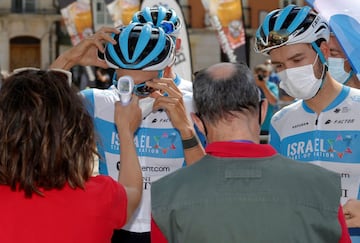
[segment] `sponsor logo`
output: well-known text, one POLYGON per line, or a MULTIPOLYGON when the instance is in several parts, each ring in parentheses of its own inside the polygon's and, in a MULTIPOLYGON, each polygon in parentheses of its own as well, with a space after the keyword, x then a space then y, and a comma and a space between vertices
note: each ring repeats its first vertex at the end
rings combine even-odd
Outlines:
MULTIPOLYGON (((162 174, 165 172, 166 172, 166 174, 170 172, 171 171, 170 167, 162 167, 150 166, 141 167, 143 172, 148 172, 148 171, 152 172, 156 172, 162 174)), ((143 189, 146 190, 150 189, 151 187, 152 181, 152 177, 150 176, 143 176, 143 189)), ((116 168, 119 172, 120 168, 120 161, 116 162, 116 168)))
POLYGON ((348 113, 350 110, 350 108, 348 107, 343 107, 342 109, 342 113, 348 113))
POLYGON ((166 166, 143 166, 142 169, 143 172, 170 172, 170 167, 166 166))
POLYGON ((143 177, 143 189, 145 190, 149 190, 151 187, 151 182, 152 184, 151 177, 143 177))
POLYGON ((359 104, 360 100, 360 96, 358 95, 353 95, 352 97, 351 95, 351 100, 355 102, 358 102, 359 104))
POLYGON ((168 118, 159 118, 161 119, 154 118, 152 121, 153 125, 155 123, 169 123, 170 121, 170 119, 168 118))
POLYGON ((164 119, 160 119, 159 123, 160 122, 161 123, 169 123, 170 121, 170 119, 168 118, 164 119))
POLYGON ((331 123, 331 120, 330 119, 325 122, 326 125, 331 123))
POLYGON ((348 113, 350 110, 350 108, 345 106, 346 107, 343 107, 339 108, 339 107, 334 110, 334 113, 338 114, 339 113, 348 113))
POLYGON ((297 124, 292 126, 293 130, 294 129, 302 127, 309 125, 309 122, 302 122, 304 123, 297 124))
MULTIPOLYGON (((141 169, 143 172, 156 172, 154 173, 161 172, 165 172, 169 173, 171 170, 172 169, 168 166, 142 166, 141 169)), ((118 161, 114 164, 116 164, 116 168, 119 172, 120 168, 120 163, 122 162, 118 161)))
POLYGON ((316 26, 320 20, 320 18, 318 15, 313 22, 312 25, 312 27, 316 26))
MULTIPOLYGON (((344 172, 340 172, 339 174, 341 178, 342 182, 344 181, 342 180, 346 180, 350 179, 350 173, 344 172)), ((341 197, 346 198, 350 197, 349 196, 349 189, 343 188, 341 188, 341 197)))
POLYGON ((353 124, 355 121, 355 119, 342 119, 340 120, 336 120, 335 119, 334 124, 353 124))

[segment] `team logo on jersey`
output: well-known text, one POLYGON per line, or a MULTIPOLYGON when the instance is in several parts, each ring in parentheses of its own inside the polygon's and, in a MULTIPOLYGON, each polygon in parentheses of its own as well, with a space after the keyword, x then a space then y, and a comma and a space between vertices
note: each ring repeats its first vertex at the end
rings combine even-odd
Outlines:
POLYGON ((308 161, 328 159, 331 160, 331 159, 335 160, 344 158, 348 155, 353 154, 352 146, 353 140, 357 139, 357 135, 339 135, 334 138, 324 139, 316 138, 312 140, 311 139, 302 141, 298 141, 291 143, 287 145, 286 156, 296 160, 303 160, 308 161))
POLYGON ((155 143, 153 146, 153 148, 161 150, 163 154, 165 154, 170 150, 176 150, 175 141, 177 134, 174 132, 169 134, 168 133, 164 133, 160 136, 153 136, 155 143))
POLYGON ((114 132, 112 132, 111 137, 111 139, 110 146, 112 150, 118 151, 119 149, 120 142, 118 137, 118 133, 114 132))
MULTIPOLYGON (((330 147, 328 150, 329 152, 336 153, 339 158, 343 158, 345 154, 352 154, 351 145, 353 138, 351 135, 347 135, 343 136, 342 135, 338 135, 335 139, 330 139, 327 141, 330 146, 330 147)), ((354 136, 357 137, 357 135, 354 136)))
POLYGON ((148 132, 142 132, 138 133, 134 140, 139 156, 152 156, 157 155, 161 157, 170 153, 169 156, 182 157, 183 155, 180 136, 177 132, 173 131, 173 129, 169 129, 169 131, 163 131, 159 133, 153 133, 149 134, 148 132))
MULTIPOLYGON (((140 134, 134 138, 134 143, 140 155, 145 153, 152 154, 166 154, 170 151, 176 150, 179 146, 177 144, 179 139, 176 139, 180 136, 175 132, 164 132, 160 135, 156 135, 150 136, 140 134)), ((113 132, 111 138, 111 149, 118 151, 120 148, 120 144, 117 132, 113 132)))

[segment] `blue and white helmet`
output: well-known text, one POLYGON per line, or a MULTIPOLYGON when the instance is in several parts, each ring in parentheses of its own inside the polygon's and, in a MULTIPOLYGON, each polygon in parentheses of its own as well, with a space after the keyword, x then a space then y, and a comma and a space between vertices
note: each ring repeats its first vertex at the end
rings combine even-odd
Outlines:
POLYGON ((146 7, 139 11, 134 14, 132 19, 132 23, 150 23, 157 27, 161 27, 164 29, 165 33, 169 34, 173 36, 177 36, 181 27, 181 22, 174 9, 170 8, 168 9, 162 6, 157 6, 153 7, 146 7))
POLYGON ((112 37, 118 42, 115 44, 107 43, 105 48, 104 57, 106 62, 110 68, 119 69, 117 68, 149 71, 156 71, 163 70, 164 68, 173 64, 175 60, 175 46, 170 36, 166 34, 162 28, 159 28, 147 23, 132 23, 126 26, 120 27, 120 34, 113 34, 112 37))
POLYGON ((255 51, 259 53, 267 53, 273 49, 286 45, 302 43, 314 43, 319 40, 329 41, 330 32, 328 24, 323 17, 315 12, 308 6, 301 7, 294 5, 289 5, 282 9, 277 9, 269 13, 265 18, 263 22, 256 31, 255 46, 255 51))

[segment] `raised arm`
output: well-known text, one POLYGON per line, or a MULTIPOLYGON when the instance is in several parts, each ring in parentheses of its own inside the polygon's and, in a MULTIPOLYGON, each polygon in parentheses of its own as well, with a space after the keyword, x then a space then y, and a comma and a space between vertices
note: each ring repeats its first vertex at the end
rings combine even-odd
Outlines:
POLYGON ((119 31, 118 29, 110 27, 101 27, 97 32, 90 36, 84 39, 78 44, 69 49, 60 55, 50 66, 50 68, 55 68, 67 70, 71 68, 76 65, 87 66, 95 66, 105 68, 109 68, 104 60, 98 58, 98 51, 104 52, 104 45, 107 41, 114 44, 117 42, 109 35, 112 33, 118 33, 119 31))
POLYGON ((205 151, 198 139, 198 138, 193 125, 187 115, 186 107, 185 107, 182 94, 172 79, 168 78, 163 78, 159 79, 154 79, 153 82, 147 82, 147 85, 163 92, 168 95, 162 95, 158 92, 155 92, 151 95, 156 98, 153 108, 155 110, 164 109, 169 117, 171 121, 173 126, 179 131, 183 143, 184 153, 184 158, 187 165, 192 164, 199 160, 205 155, 205 151))
POLYGON ((127 106, 123 106, 120 101, 115 103, 115 121, 118 131, 121 149, 120 158, 120 166, 118 182, 125 186, 128 200, 127 215, 127 221, 130 219, 140 202, 142 194, 142 186, 143 184, 141 168, 136 152, 134 141, 134 134, 141 122, 141 111, 138 105, 138 99, 136 96, 132 96, 132 100, 127 106))

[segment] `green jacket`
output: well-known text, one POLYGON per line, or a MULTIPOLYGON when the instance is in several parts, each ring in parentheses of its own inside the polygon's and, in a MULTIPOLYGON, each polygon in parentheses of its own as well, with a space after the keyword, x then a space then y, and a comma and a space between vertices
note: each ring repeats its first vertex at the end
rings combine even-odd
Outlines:
POLYGON ((208 155, 193 165, 181 169, 157 181, 152 184, 152 214, 155 221, 170 243, 232 243, 236 242, 253 243, 263 242, 286 243, 296 242, 303 243, 338 242, 341 235, 341 229, 337 216, 340 203, 340 178, 337 174, 308 163, 295 162, 279 155, 262 158, 216 158, 208 155))

